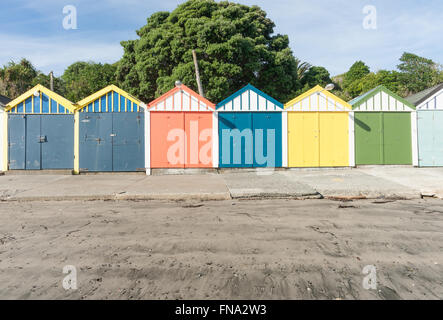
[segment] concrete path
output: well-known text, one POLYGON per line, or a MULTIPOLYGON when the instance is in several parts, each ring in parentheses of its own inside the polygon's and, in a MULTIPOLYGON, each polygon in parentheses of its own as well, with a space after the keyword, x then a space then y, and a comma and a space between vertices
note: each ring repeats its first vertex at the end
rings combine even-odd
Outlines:
POLYGON ((180 175, 147 176, 136 174, 113 174, 72 176, 62 175, 33 174, 29 175, 9 173, 0 177, 0 200, 30 201, 35 200, 176 200, 222 200, 234 198, 294 198, 298 199, 315 198, 392 198, 413 199, 425 196, 443 198, 443 168, 428 168, 424 169, 401 167, 368 167, 355 169, 299 169, 287 170, 247 172, 237 170, 233 172, 225 171, 219 174, 209 173, 204 174, 180 175))

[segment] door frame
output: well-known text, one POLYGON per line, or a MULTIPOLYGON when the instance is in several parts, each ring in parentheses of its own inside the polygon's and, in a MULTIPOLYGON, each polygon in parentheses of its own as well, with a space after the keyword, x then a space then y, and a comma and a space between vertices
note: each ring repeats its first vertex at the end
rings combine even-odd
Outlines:
MULTIPOLYGON (((74 114, 74 168, 73 173, 77 175, 80 174, 80 113, 77 109, 74 114)), ((144 116, 144 121, 142 124, 144 127, 142 136, 145 140, 143 144, 145 151, 143 154, 145 158, 144 165, 146 164, 146 144, 147 146, 146 137, 146 113, 142 111, 137 112, 81 112, 85 113, 97 115, 102 114, 106 114, 111 116, 111 134, 114 134, 114 128, 113 124, 114 120, 114 113, 121 114, 131 114, 140 116, 142 113, 144 116)), ((114 139, 115 138, 111 137, 111 156, 112 166, 111 171, 106 172, 121 172, 119 171, 114 171, 114 139)), ((101 172, 99 171, 89 171, 92 172, 101 172)), ((132 172, 137 172, 135 171, 129 171, 132 172)), ((139 107, 143 107, 142 105, 139 107)))
MULTIPOLYGON (((141 107, 144 108, 145 116, 145 163, 146 175, 152 175, 151 158, 151 143, 150 145, 151 137, 151 112, 157 112, 155 111, 150 111, 146 105, 142 104, 141 107)), ((212 150, 212 160, 213 168, 219 168, 219 153, 218 120, 218 111, 201 111, 207 113, 212 112, 212 143, 213 141, 212 150)))
POLYGON ((301 114, 313 112, 316 113, 322 113, 326 112, 333 113, 348 113, 348 134, 349 142, 348 140, 349 148, 348 146, 349 158, 349 163, 348 167, 356 167, 355 160, 355 118, 354 111, 296 111, 284 110, 282 115, 282 119, 283 123, 282 130, 283 130, 282 135, 283 142, 282 146, 283 158, 283 168, 293 168, 289 166, 289 150, 290 146, 289 135, 289 113, 296 113, 301 114))

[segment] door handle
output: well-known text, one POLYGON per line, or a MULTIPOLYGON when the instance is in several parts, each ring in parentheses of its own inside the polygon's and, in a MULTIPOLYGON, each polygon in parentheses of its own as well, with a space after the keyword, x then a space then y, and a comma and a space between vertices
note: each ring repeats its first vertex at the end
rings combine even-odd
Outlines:
POLYGON ((110 137, 116 137, 118 135, 114 134, 110 134, 110 137))
POLYGON ((47 141, 47 136, 40 136, 39 139, 39 143, 46 143, 47 141))

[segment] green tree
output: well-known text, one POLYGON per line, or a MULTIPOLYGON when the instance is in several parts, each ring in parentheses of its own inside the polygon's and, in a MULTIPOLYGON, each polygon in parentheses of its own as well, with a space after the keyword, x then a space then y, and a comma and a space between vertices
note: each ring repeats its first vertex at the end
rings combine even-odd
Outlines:
POLYGON ((441 75, 442 71, 439 65, 432 60, 410 53, 405 52, 400 59, 401 63, 397 66, 400 72, 400 80, 409 95, 419 92, 437 84, 442 80, 441 75))
POLYGON ((283 102, 293 97, 299 84, 297 74, 300 70, 289 46, 289 40, 286 35, 274 34, 274 24, 259 7, 242 5, 225 1, 217 2, 210 0, 190 0, 180 5, 172 12, 157 12, 149 17, 146 25, 136 32, 140 39, 121 42, 125 52, 117 70, 117 78, 120 86, 134 95, 148 102, 172 88, 176 80, 180 80, 195 90, 197 87, 191 50, 195 49, 198 57, 201 77, 206 97, 216 103, 249 83, 283 102))
POLYGON ((62 76, 65 87, 65 97, 73 102, 77 102, 93 93, 94 93, 111 84, 116 84, 116 75, 117 65, 105 64, 90 62, 76 62, 67 68, 62 76))
POLYGON ((324 67, 318 66, 313 66, 306 72, 301 80, 300 80, 302 87, 297 93, 297 94, 301 94, 307 91, 317 85, 323 86, 324 87, 328 84, 333 82, 330 76, 330 73, 324 67))
POLYGON ((33 87, 33 81, 39 73, 29 60, 23 59, 18 63, 12 61, 0 69, 0 94, 13 98, 17 97, 33 87))
MULTIPOLYGON (((39 72, 32 82, 32 86, 34 86, 38 84, 40 84, 44 86, 49 89, 50 87, 50 76, 49 74, 47 75, 41 72, 39 72)), ((53 80, 54 86, 54 92, 55 92, 63 96, 65 95, 66 91, 66 89, 63 81, 62 78, 54 76, 53 80)))
POLYGON ((365 63, 361 61, 356 61, 351 67, 348 72, 345 73, 343 80, 343 86, 344 90, 349 92, 352 95, 359 95, 359 91, 356 87, 355 83, 359 80, 363 79, 364 77, 370 73, 370 69, 369 68, 365 63))

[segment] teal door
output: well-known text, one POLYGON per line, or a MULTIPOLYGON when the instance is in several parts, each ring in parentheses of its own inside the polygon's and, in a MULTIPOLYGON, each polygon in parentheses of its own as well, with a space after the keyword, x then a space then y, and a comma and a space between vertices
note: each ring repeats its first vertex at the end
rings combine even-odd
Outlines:
POLYGON ((424 167, 428 167, 443 166, 443 110, 422 110, 417 112, 418 118, 418 146, 419 166, 424 167))
POLYGON ((274 168, 282 166, 282 114, 279 112, 253 112, 252 123, 254 135, 254 167, 265 167, 274 168))
POLYGON ((229 112, 225 113, 219 113, 219 158, 219 164, 221 168, 237 168, 252 167, 254 159, 254 145, 252 129, 252 114, 249 112, 229 112))

